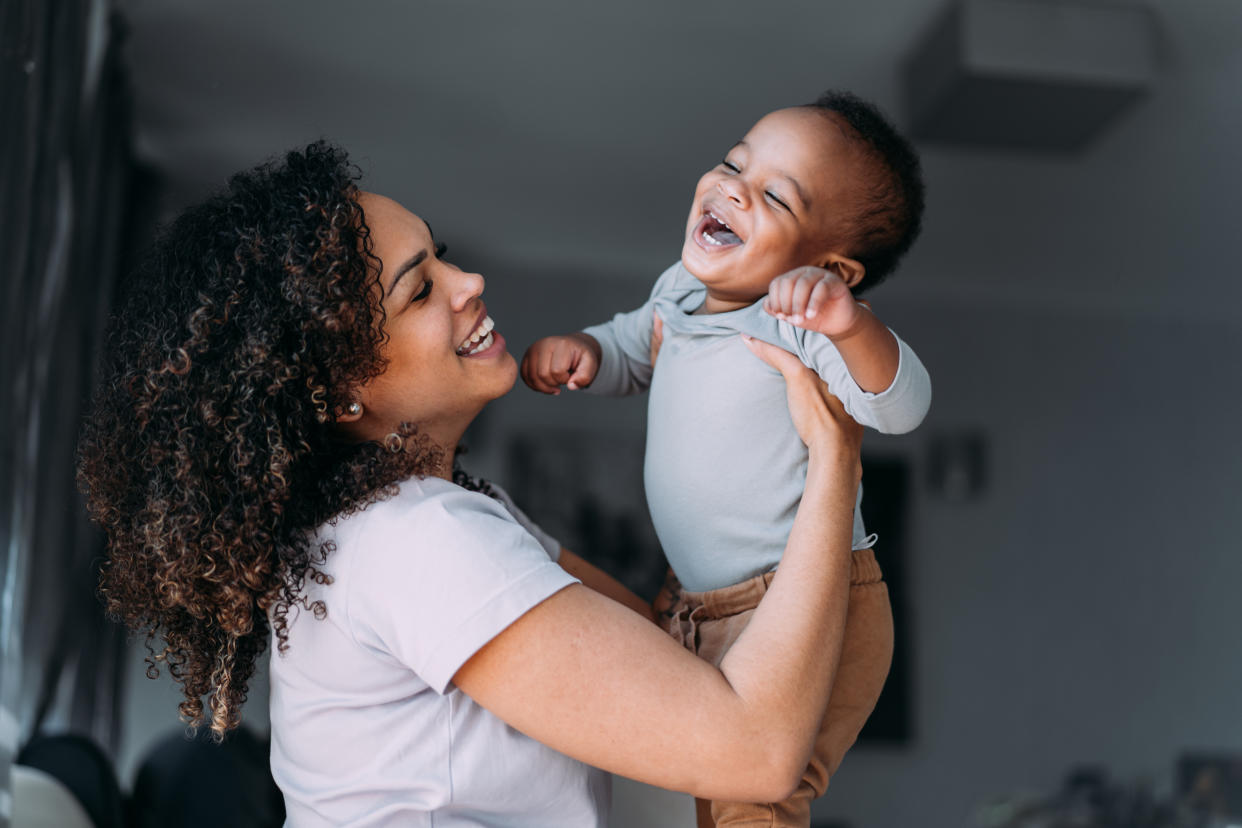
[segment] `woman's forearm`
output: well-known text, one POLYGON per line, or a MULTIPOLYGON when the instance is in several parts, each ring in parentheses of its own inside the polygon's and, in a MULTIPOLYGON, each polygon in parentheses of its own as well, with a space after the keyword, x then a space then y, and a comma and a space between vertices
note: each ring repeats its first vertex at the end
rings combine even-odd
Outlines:
POLYGON ((770 587, 748 625, 720 664, 721 672, 754 717, 753 726, 771 748, 773 762, 788 763, 794 781, 809 758, 836 671, 844 632, 849 586, 853 512, 858 480, 857 459, 839 450, 812 455, 805 491, 783 556, 770 587))

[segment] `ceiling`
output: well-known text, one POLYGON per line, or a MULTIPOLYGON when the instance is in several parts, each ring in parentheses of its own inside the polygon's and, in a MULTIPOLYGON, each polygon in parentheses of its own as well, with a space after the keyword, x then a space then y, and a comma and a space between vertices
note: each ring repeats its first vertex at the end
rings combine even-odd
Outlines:
MULTIPOLYGON (((135 85, 140 153, 163 171, 169 187, 164 209, 173 209, 223 182, 229 173, 322 136, 343 144, 364 172, 363 186, 393 196, 429 220, 460 256, 468 249, 471 263, 500 262, 531 271, 631 275, 647 283, 677 254, 694 181, 764 112, 811 99, 825 87, 851 88, 900 118, 898 75, 901 62, 948 0, 723 0, 710 4, 652 0, 601 3, 578 0, 117 0, 130 29, 126 50, 135 85)), ((937 281, 899 280, 895 289, 941 293, 956 283, 966 299, 1005 291, 1020 305, 1048 294, 1031 286, 1058 279, 1083 302, 1098 287, 1100 304, 1129 302, 1169 308, 1185 287, 1176 270, 1189 262, 1201 272, 1218 272, 1231 249, 1222 234, 1205 230, 1223 225, 1221 175, 1242 184, 1234 147, 1242 142, 1242 96, 1237 95, 1242 59, 1242 5, 1235 0, 1150 0, 1161 26, 1161 73, 1154 92, 1081 156, 1057 159, 922 146, 929 187, 929 220, 911 261, 937 281), (1084 283, 1083 274, 1143 272, 1147 290, 1120 291, 1116 284, 1084 283), (1048 266, 1044 257, 1053 238, 1064 261, 1077 262, 1080 270, 1048 266), (1168 238, 1164 249, 1135 248, 1134 239, 1168 238)), ((1236 279, 1221 288, 1242 300, 1236 279)))
POLYGON ((892 107, 896 100, 894 64, 941 4, 932 0, 839 3, 806 1, 687 3, 635 0, 619 3, 590 3, 571 0, 453 0, 449 2, 302 0, 131 0, 120 4, 131 28, 128 49, 137 91, 141 150, 169 174, 174 204, 196 196, 238 168, 321 136, 341 142, 365 170, 365 186, 393 195, 453 234, 525 259, 572 261, 586 251, 676 247, 694 182, 758 116, 773 108, 806 101, 828 86, 850 88, 892 107))

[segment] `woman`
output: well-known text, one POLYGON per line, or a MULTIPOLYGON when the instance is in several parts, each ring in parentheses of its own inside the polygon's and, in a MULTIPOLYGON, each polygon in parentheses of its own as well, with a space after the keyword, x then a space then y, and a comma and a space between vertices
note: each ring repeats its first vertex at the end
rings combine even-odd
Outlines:
POLYGON ((473 417, 513 385, 517 367, 482 303, 483 278, 448 264, 425 222, 388 198, 359 191, 341 151, 318 144, 230 181, 230 189, 174 221, 137 274, 113 327, 102 384, 82 442, 81 476, 92 514, 108 532, 109 555, 100 586, 110 611, 165 643, 150 664, 164 662, 183 688, 182 718, 222 734, 236 725, 256 659, 272 634, 272 767, 294 825, 593 825, 605 820, 608 788, 598 768, 706 798, 771 801, 797 785, 828 697, 839 652, 848 590, 851 520, 858 475, 858 429, 791 355, 752 343, 787 378, 792 416, 812 455, 803 503, 779 572, 752 623, 717 668, 695 658, 654 627, 641 600, 528 524, 502 493, 452 472, 454 449, 473 417))

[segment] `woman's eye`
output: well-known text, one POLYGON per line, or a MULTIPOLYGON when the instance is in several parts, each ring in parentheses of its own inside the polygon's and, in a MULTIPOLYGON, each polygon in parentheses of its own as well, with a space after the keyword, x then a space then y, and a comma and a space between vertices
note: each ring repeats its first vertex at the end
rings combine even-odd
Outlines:
POLYGON ((431 291, 433 284, 432 279, 424 279, 422 286, 418 292, 410 299, 411 303, 423 300, 428 297, 431 291))
POLYGON ((787 203, 774 193, 766 190, 765 195, 772 201, 788 212, 792 213, 792 211, 787 203))
POLYGON ((740 168, 738 166, 726 159, 721 162, 720 166, 733 173, 737 173, 740 172, 740 168))

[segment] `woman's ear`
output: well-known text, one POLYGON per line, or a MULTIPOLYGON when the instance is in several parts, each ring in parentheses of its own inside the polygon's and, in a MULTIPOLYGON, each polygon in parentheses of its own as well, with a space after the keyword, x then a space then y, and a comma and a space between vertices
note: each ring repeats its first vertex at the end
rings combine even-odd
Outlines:
POLYGON ((364 411, 362 404, 357 401, 352 401, 341 409, 338 409, 335 415, 335 421, 339 424, 351 423, 356 422, 362 418, 364 411))
POLYGON ((865 268, 859 261, 840 254, 832 253, 827 256, 825 261, 821 266, 839 276, 849 288, 853 289, 863 278, 865 274, 865 268))

